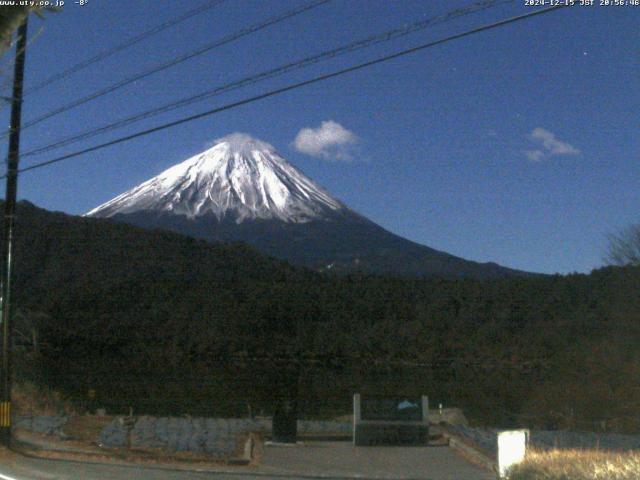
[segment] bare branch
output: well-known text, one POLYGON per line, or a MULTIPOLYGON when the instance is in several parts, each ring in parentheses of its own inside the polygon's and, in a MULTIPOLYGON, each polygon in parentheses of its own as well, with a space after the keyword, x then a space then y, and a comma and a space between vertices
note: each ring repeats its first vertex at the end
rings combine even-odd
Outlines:
POLYGON ((621 266, 630 265, 640 265, 640 224, 636 224, 622 230, 618 233, 612 234, 608 236, 608 245, 605 260, 608 264, 621 266))

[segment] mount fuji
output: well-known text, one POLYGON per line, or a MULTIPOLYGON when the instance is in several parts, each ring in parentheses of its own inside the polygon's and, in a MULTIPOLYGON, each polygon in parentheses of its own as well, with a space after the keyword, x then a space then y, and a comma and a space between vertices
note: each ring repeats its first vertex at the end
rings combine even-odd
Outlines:
POLYGON ((243 241, 269 255, 321 271, 379 273, 387 273, 405 275, 484 278, 525 274, 494 264, 469 261, 407 240, 392 233, 350 209, 286 161, 271 145, 244 134, 235 133, 218 140, 213 147, 170 168, 158 175, 88 212, 86 216, 107 218, 151 229, 167 229, 198 238, 214 241, 243 241))

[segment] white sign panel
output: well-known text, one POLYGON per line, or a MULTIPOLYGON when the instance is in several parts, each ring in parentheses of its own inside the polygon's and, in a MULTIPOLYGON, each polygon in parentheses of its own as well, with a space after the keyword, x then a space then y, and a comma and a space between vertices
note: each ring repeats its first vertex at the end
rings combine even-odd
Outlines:
POLYGON ((528 430, 518 430, 516 431, 506 431, 498 433, 497 444, 498 442, 498 469, 500 478, 505 478, 507 470, 513 465, 519 463, 525 459, 528 430))

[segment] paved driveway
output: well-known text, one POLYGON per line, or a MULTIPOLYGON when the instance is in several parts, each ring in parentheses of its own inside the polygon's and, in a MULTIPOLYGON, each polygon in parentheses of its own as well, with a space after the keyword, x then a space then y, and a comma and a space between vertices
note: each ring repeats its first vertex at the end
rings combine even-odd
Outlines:
POLYGON ((450 448, 445 446, 413 447, 355 447, 349 442, 309 442, 304 445, 290 446, 266 446, 260 470, 266 473, 273 472, 314 476, 374 478, 448 480, 495 480, 495 475, 482 468, 470 463, 450 448))

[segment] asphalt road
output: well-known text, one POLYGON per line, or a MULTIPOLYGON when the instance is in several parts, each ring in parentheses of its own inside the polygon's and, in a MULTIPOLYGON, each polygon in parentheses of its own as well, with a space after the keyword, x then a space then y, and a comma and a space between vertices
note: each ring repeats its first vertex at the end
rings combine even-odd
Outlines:
POLYGON ((0 456, 0 480, 127 480, 131 479, 154 480, 197 480, 211 478, 222 480, 237 480, 243 478, 266 480, 305 478, 342 479, 348 478, 369 479, 469 480, 494 480, 495 476, 489 472, 469 463, 448 447, 353 447, 349 442, 324 442, 291 447, 266 447, 262 464, 257 467, 223 467, 216 471, 184 471, 144 466, 104 464, 54 460, 26 457, 9 452, 0 456))
POLYGON ((283 477, 273 476, 256 476, 241 469, 236 473, 184 471, 156 468, 106 464, 30 458, 12 454, 9 459, 3 457, 0 461, 0 480, 130 480, 134 479, 149 480, 198 480, 214 478, 220 480, 237 480, 243 478, 258 478, 264 480, 275 480, 283 477))

